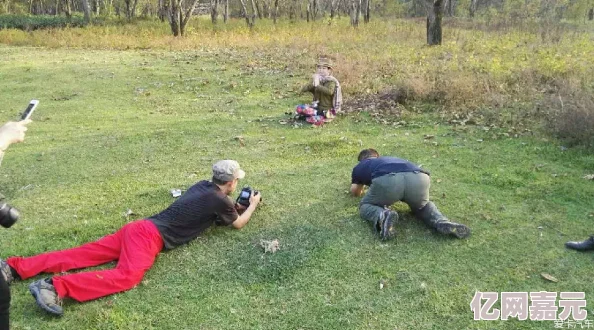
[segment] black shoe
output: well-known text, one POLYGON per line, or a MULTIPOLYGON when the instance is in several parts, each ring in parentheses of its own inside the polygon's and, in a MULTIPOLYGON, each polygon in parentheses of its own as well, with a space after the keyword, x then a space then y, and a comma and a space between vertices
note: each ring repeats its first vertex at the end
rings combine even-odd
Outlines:
POLYGON ((398 213, 394 211, 389 210, 385 210, 383 213, 379 223, 379 235, 381 240, 387 240, 391 239, 395 236, 396 232, 394 226, 398 219, 398 213))
POLYGON ((594 236, 590 236, 589 238, 581 242, 573 242, 575 241, 566 242, 565 245, 568 248, 580 251, 585 251, 594 250, 594 236))
POLYGON ((440 222, 435 225, 435 229, 440 233, 448 235, 453 235, 460 239, 469 237, 471 233, 471 229, 464 225, 448 221, 443 221, 445 222, 440 222))

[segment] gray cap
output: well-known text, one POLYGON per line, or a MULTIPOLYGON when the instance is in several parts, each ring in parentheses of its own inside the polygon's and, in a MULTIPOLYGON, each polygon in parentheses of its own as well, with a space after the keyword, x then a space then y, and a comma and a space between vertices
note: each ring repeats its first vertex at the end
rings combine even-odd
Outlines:
POLYGON ((231 181, 235 179, 242 179, 245 177, 245 173, 240 167, 239 162, 232 160, 221 160, 213 165, 213 177, 219 180, 227 182, 231 181))

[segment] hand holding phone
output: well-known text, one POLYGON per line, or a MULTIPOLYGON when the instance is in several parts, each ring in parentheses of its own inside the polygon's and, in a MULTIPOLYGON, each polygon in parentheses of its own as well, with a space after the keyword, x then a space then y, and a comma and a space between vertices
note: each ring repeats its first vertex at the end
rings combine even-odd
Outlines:
POLYGON ((21 117, 21 121, 29 119, 39 103, 39 101, 37 100, 31 100, 29 104, 23 113, 21 117))

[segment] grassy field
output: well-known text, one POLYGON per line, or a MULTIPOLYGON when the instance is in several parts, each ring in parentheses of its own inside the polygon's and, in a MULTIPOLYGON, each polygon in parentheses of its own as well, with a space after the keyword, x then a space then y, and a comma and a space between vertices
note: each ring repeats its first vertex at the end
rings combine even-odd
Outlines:
MULTIPOLYGON (((225 158, 237 159, 248 173, 244 182, 263 192, 264 203, 244 229, 214 228, 189 245, 161 254, 141 285, 130 291, 83 304, 67 301, 63 318, 53 318, 37 308, 27 289, 30 280, 12 284, 12 329, 548 329, 554 328, 553 321, 473 321, 469 304, 476 291, 584 291, 588 300, 592 299, 593 256, 564 249, 565 240, 586 238, 592 230, 594 185, 581 177, 594 171, 594 157, 585 148, 565 148, 560 142, 537 134, 509 135, 507 128, 479 126, 452 126, 443 123, 439 114, 404 111, 401 125, 382 125, 366 113, 341 117, 323 128, 295 127, 280 122, 295 104, 309 100, 290 91, 307 80, 306 60, 313 61, 316 56, 305 49, 296 62, 280 54, 272 58, 269 51, 237 49, 230 47, 185 47, 181 49, 123 50, 77 49, 0 46, 0 119, 14 119, 32 97, 41 100, 25 143, 11 147, 0 170, 0 189, 24 214, 18 224, 0 235, 1 257, 32 254, 75 246, 114 231, 129 221, 154 214, 172 203, 170 188, 187 188, 198 180, 209 178, 212 162, 225 158), (403 215, 396 241, 380 242, 357 214, 358 199, 345 195, 359 149, 373 146, 382 153, 409 159, 432 171, 432 199, 448 217, 471 226, 474 234, 467 240, 452 240, 435 234, 413 219, 404 204, 395 206, 403 215), (281 250, 273 254, 264 254, 259 240, 279 239, 281 250), (548 273, 560 280, 556 284, 542 279, 540 273, 548 273), (129 208, 137 215, 124 217, 129 208)), ((592 320, 592 302, 588 303, 588 319, 592 320)), ((16 31, 2 31, 0 38, 16 31)), ((297 48, 287 46, 287 55, 297 48)))

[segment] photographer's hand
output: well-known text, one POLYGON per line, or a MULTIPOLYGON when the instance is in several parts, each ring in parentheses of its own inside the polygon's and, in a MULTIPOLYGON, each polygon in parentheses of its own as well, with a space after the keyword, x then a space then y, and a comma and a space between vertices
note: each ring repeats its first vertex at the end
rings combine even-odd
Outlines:
POLYGON ((4 151, 13 143, 22 142, 25 137, 25 132, 27 129, 26 125, 28 125, 32 120, 23 120, 25 121, 13 122, 9 122, 0 127, 0 152, 4 151))
POLYGON ((248 208, 232 223, 232 226, 237 229, 240 229, 245 226, 250 219, 251 216, 260 202, 261 200, 261 192, 254 196, 254 194, 253 190, 250 196, 250 204, 248 208))
POLYGON ((238 203, 236 203, 235 206, 235 208, 239 215, 243 214, 247 208, 247 207, 244 206, 238 203))
POLYGON ((250 203, 250 205, 255 204, 256 207, 260 202, 261 200, 261 193, 255 194, 254 195, 254 191, 252 191, 249 199, 250 203))

